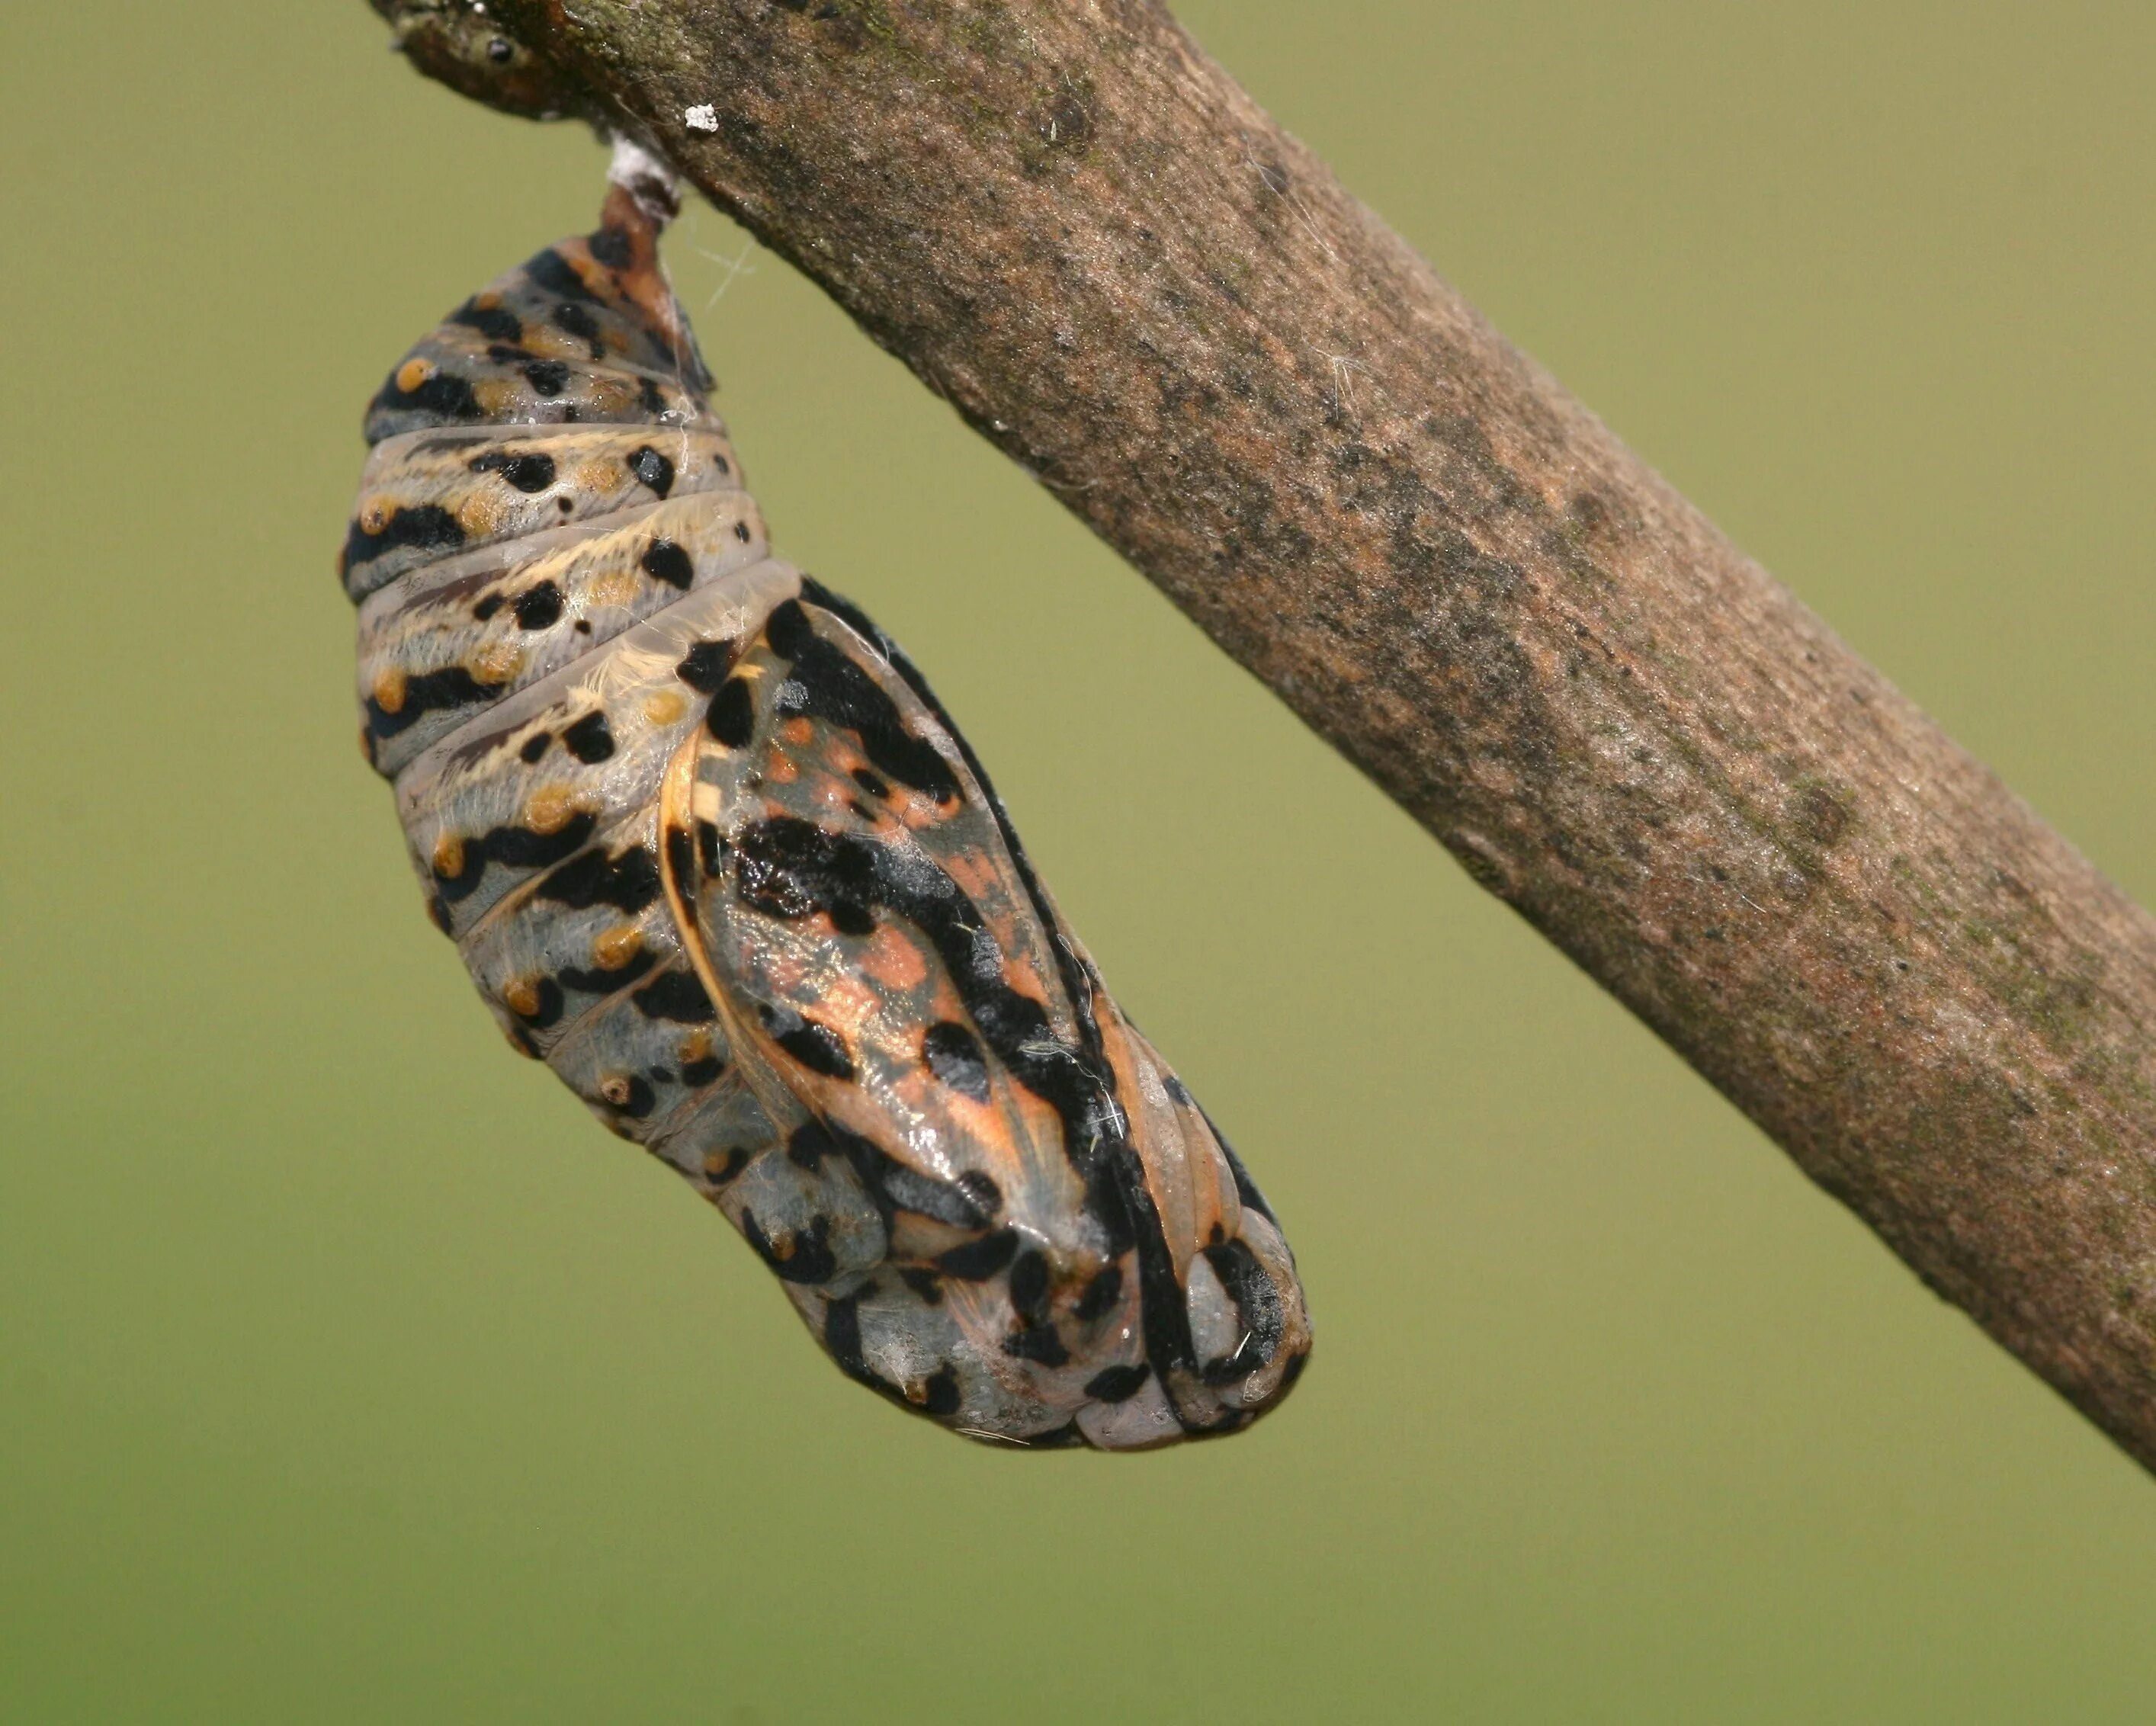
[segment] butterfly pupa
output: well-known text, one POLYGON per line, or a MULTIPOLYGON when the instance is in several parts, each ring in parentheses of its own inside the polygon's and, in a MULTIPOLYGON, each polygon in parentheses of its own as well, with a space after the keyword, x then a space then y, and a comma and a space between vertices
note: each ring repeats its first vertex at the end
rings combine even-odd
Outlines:
POLYGON ((747 1238, 839 1369, 898 1404, 976 1439, 1127 1450, 1241 1429, 1286 1394, 1311 1347, 1304 1294, 1276 1217, 1223 1136, 1115 1003, 1039 881, 976 757, 905 655, 855 608, 773 554, 656 247, 671 190, 651 175, 612 184, 596 232, 549 246, 459 306, 401 360, 367 411, 367 460, 340 569, 358 613, 359 694, 367 758, 389 781, 429 904, 513 1045, 551 1066, 610 1128, 670 1164, 747 1238))

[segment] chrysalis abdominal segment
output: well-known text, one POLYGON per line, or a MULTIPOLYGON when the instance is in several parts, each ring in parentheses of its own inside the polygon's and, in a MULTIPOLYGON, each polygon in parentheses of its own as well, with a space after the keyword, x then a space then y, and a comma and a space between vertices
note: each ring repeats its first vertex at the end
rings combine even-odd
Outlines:
POLYGON ((658 266, 656 215, 617 185, 595 233, 550 247, 459 307, 399 363, 367 412, 368 461, 341 568, 359 614, 360 691, 367 758, 388 778, 432 908, 514 1045, 550 1065, 610 1128, 668 1162, 732 1220, 842 1370, 897 1402, 975 1438, 1125 1449, 1240 1429, 1283 1396, 1306 1359, 1311 1332, 1292 1259, 1265 1200, 1191 1096, 1119 1010, 1034 875, 979 764, 905 655, 855 609, 770 554, 686 323, 658 266))

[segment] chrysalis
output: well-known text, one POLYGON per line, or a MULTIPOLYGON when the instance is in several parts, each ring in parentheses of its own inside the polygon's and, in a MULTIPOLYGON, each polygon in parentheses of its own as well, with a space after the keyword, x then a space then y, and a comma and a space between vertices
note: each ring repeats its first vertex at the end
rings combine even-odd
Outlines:
POLYGON ((358 613, 359 686, 367 758, 388 780, 432 908, 514 1045, 550 1065, 609 1127, 673 1165, 747 1237, 841 1369, 899 1404, 980 1439, 1125 1449, 1240 1429, 1281 1398, 1306 1361, 1311 1331, 1292 1258, 1266 1203, 1203 1110, 1117 1008, 1036 877, 978 762, 906 657, 855 608, 770 554, 765 527, 706 395, 711 383, 656 256, 671 188, 619 170, 595 234, 551 246, 459 306, 398 366, 367 412, 368 460, 340 567, 358 613))

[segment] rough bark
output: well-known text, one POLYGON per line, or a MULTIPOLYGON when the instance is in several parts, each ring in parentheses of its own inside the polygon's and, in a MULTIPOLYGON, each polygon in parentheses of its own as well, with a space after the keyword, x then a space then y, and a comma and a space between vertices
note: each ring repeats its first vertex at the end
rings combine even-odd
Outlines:
POLYGON ((375 0, 424 69, 511 111, 578 113, 644 139, 825 290, 1004 451, 1022 464, 1506 900, 1653 1028, 1909 1263, 2145 1464, 2156 1467, 2156 925, 1466 304, 1148 0, 375 0))

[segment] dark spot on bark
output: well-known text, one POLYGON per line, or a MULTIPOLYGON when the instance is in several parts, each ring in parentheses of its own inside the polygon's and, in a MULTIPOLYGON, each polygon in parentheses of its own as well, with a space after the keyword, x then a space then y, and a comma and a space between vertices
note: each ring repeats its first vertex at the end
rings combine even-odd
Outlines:
POLYGON ((1052 149, 1081 150, 1092 136, 1093 125, 1091 115, 1075 94, 1066 90, 1057 95, 1046 105, 1035 126, 1040 137, 1052 149))
POLYGON ((1792 819, 1802 835, 1820 846, 1831 846, 1845 834, 1855 818, 1846 802, 1823 786, 1813 785, 1802 789, 1792 803, 1792 819))
POLYGON ((1597 491, 1584 488, 1574 492, 1568 501, 1567 513, 1581 531, 1590 535, 1602 532, 1610 526, 1614 517, 1614 511, 1606 499, 1597 491))

